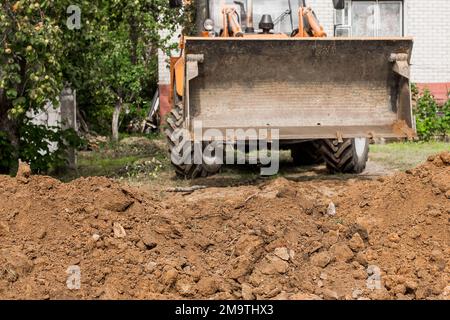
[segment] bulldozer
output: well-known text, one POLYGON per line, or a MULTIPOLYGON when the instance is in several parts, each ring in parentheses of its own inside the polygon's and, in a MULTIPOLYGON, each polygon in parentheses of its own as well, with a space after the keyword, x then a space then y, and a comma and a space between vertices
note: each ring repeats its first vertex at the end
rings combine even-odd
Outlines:
MULTIPOLYGON (((276 143, 279 148, 290 150, 295 165, 310 165, 324 162, 330 173, 362 173, 366 168, 370 142, 377 138, 412 139, 415 135, 415 122, 412 112, 410 74, 410 62, 414 39, 406 37, 362 38, 328 36, 313 9, 305 1, 277 0, 197 0, 197 36, 182 35, 180 39, 180 54, 170 59, 172 109, 168 116, 166 133, 173 165, 178 175, 190 179, 209 176, 218 172, 223 164, 223 152, 217 152, 217 148, 262 138, 255 136, 233 134, 233 129, 250 130, 277 129, 277 135, 264 137, 269 144, 276 143), (195 128, 195 123, 201 123, 200 131, 195 128), (200 156, 193 154, 200 149, 200 156)), ((344 9, 345 1, 331 0, 335 10, 344 9)), ((182 6, 182 1, 170 0, 170 6, 176 8, 182 6)))

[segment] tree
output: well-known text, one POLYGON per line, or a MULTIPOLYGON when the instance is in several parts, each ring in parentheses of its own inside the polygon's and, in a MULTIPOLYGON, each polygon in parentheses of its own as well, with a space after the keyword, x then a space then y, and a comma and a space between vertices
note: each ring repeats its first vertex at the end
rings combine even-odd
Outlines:
POLYGON ((97 113, 102 110, 100 117, 111 116, 111 129, 113 140, 118 140, 119 123, 120 115, 123 110, 143 109, 149 106, 153 93, 151 89, 156 87, 157 69, 157 49, 169 50, 172 46, 168 41, 169 37, 161 37, 160 30, 165 29, 174 31, 181 18, 179 11, 169 9, 167 0, 144 0, 126 1, 112 0, 108 2, 97 2, 97 6, 91 2, 82 11, 89 11, 87 17, 83 15, 83 26, 79 33, 74 34, 72 43, 82 43, 77 47, 73 47, 75 55, 69 55, 71 62, 67 64, 73 69, 67 71, 68 77, 77 87, 82 100, 79 105, 86 110, 88 114, 97 113))
POLYGON ((41 108, 49 101, 55 103, 63 84, 60 61, 63 54, 62 31, 55 13, 61 10, 49 10, 49 5, 47 1, 37 2, 39 1, 22 0, 13 2, 6 0, 0 5, 0 130, 3 134, 3 146, 10 144, 10 152, 9 161, 12 162, 19 156, 21 140, 21 128, 27 123, 26 112, 30 110, 37 110, 41 108))
POLYGON ((6 133, 13 147, 17 148, 19 144, 19 129, 27 110, 42 108, 46 101, 55 101, 60 91, 62 84, 62 76, 60 68, 60 59, 63 52, 62 41, 62 31, 55 18, 44 14, 45 7, 34 1, 23 0, 12 3, 7 0, 2 3, 0 11, 0 39, 1 43, 0 60, 0 130, 6 133))
MULTIPOLYGON (((179 10, 169 10, 167 0, 136 0, 132 1, 110 0, 80 0, 77 4, 81 10, 81 29, 69 29, 66 24, 68 16, 66 10, 72 3, 68 0, 49 1, 37 0, 3 0, 0 6, 0 169, 3 173, 21 154, 28 157, 31 152, 21 152, 33 137, 27 134, 28 143, 21 139, 23 128, 31 128, 26 115, 28 110, 41 110, 49 101, 56 105, 58 96, 64 84, 69 82, 78 92, 81 99, 79 106, 90 115, 95 115, 98 110, 115 110, 114 121, 114 137, 117 138, 119 117, 124 108, 143 108, 150 101, 152 92, 148 88, 156 83, 157 53, 158 48, 168 49, 167 39, 160 37, 159 30, 163 29, 174 30, 180 19, 179 10)), ((50 138, 54 136, 49 132, 46 136, 50 138)), ((42 139, 42 135, 38 135, 35 139, 42 139)), ((103 120, 104 114, 97 118, 103 120)))
POLYGON ((422 94, 416 94, 417 98, 416 106, 414 110, 416 121, 417 133, 422 140, 429 140, 438 137, 444 139, 450 134, 450 99, 443 106, 439 106, 434 97, 428 89, 425 89, 422 94))

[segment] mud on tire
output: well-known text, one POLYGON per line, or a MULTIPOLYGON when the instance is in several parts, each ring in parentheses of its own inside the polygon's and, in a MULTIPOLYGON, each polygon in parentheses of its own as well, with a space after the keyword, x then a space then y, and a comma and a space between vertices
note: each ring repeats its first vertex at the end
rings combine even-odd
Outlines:
POLYGON ((368 158, 369 146, 369 140, 366 138, 354 138, 350 139, 344 139, 343 143, 338 143, 337 140, 322 140, 322 145, 321 150, 328 169, 330 173, 352 173, 357 174, 362 173, 365 169, 368 158))

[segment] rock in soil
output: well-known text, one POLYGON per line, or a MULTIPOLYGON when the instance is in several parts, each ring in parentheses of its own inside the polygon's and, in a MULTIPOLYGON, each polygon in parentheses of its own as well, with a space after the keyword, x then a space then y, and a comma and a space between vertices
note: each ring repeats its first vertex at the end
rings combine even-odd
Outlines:
POLYGON ((322 268, 324 268, 331 262, 332 258, 327 251, 323 251, 312 256, 311 259, 311 263, 315 266, 322 268))
POLYGON ((253 290, 251 286, 248 284, 244 283, 243 285, 242 283, 242 289, 241 296, 242 294, 242 299, 247 300, 254 300, 255 298, 253 294, 253 290))
POLYGON ((126 236, 126 232, 122 225, 120 223, 116 222, 115 222, 113 226, 114 237, 115 236, 117 238, 124 238, 126 236))
POLYGON ((19 161, 18 170, 16 176, 17 181, 21 182, 22 183, 28 183, 29 179, 31 175, 31 169, 29 164, 20 160, 19 161))
POLYGON ((200 293, 204 296, 210 296, 216 293, 219 289, 219 287, 215 278, 206 276, 200 279, 197 284, 197 288, 199 293, 200 293))
POLYGON ((291 255, 290 250, 285 247, 281 247, 283 248, 276 248, 274 252, 275 255, 281 259, 287 261, 290 259, 291 255))
POLYGON ((357 252, 365 248, 365 246, 364 242, 359 233, 355 233, 350 240, 349 243, 348 242, 350 248, 355 252, 357 252))
POLYGON ((262 273, 266 275, 270 275, 283 274, 287 272, 289 265, 289 264, 278 257, 274 255, 270 254, 265 257, 265 258, 261 263, 259 267, 259 269, 262 273))
POLYGON ((345 262, 349 262, 353 259, 354 254, 347 244, 334 244, 330 249, 330 251, 332 255, 336 260, 336 261, 345 262))

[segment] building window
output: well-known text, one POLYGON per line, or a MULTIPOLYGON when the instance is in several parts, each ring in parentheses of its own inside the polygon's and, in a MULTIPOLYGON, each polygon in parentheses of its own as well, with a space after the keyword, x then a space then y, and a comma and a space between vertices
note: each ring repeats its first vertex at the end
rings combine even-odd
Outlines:
POLYGON ((335 36, 340 37, 382 37, 403 36, 403 2, 399 0, 395 1, 373 0, 374 1, 352 0, 348 0, 344 10, 335 10, 335 36))

